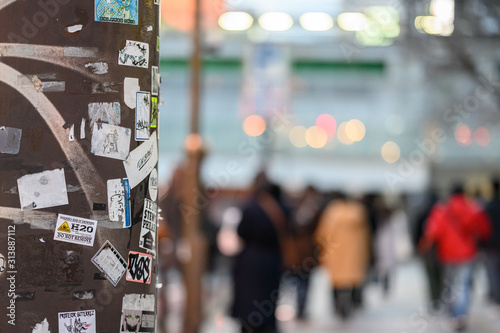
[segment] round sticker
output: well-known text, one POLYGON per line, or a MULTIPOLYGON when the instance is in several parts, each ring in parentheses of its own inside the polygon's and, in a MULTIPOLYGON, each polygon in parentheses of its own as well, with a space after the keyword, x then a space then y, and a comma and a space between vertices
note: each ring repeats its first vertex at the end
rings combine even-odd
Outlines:
POLYGON ((158 187, 158 176, 156 168, 155 168, 151 171, 149 179, 149 193, 151 200, 156 201, 157 197, 158 187))

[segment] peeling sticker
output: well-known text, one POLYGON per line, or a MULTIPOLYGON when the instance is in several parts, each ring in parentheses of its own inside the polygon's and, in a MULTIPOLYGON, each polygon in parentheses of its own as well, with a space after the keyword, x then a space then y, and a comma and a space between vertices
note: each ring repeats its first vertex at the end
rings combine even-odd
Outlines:
POLYGON ((156 241, 157 219, 157 207, 156 203, 146 198, 145 197, 144 205, 143 216, 140 235, 139 240, 139 246, 155 256, 156 254, 156 241))
POLYGON ((75 332, 96 333, 96 315, 95 310, 82 310, 84 311, 66 312, 58 312, 58 318, 59 332, 75 332))
POLYGON ((149 139, 150 135, 150 120, 151 100, 150 93, 146 92, 139 92, 135 95, 137 96, 135 122, 135 141, 144 141, 149 139))
POLYGON ((86 119, 84 118, 83 117, 80 125, 80 138, 81 140, 85 139, 85 131, 86 119))
POLYGON ((110 103, 92 103, 88 104, 88 112, 90 124, 90 128, 94 129, 94 124, 99 121, 105 122, 111 125, 120 125, 121 119, 120 104, 117 102, 112 102, 110 103))
POLYGON ((21 141, 22 133, 22 129, 15 128, 2 126, 0 129, 0 153, 12 154, 15 155, 19 153, 21 141))
POLYGON ((147 29, 148 33, 149 32, 153 31, 153 26, 148 26, 147 29))
POLYGON ((139 7, 138 0, 130 0, 126 1, 116 0, 95 0, 95 21, 98 22, 119 23, 124 24, 138 25, 139 20, 138 17, 139 7))
POLYGON ((127 128, 103 123, 103 124, 94 123, 93 129, 91 147, 91 151, 94 155, 116 159, 125 160, 129 154, 131 134, 131 130, 127 128))
POLYGON ((41 88, 37 91, 46 93, 55 92, 64 92, 66 88, 66 82, 64 81, 47 81, 45 82, 41 82, 41 88))
POLYGON ((68 57, 89 58, 93 58, 97 57, 98 52, 98 48, 94 48, 74 47, 64 47, 63 52, 63 56, 68 57))
POLYGON ((159 68, 156 66, 152 66, 152 75, 151 90, 151 94, 154 96, 158 96, 160 83, 160 77, 159 68))
POLYGON ((72 299, 75 300, 89 300, 95 298, 96 293, 96 289, 90 289, 88 290, 75 291, 74 290, 72 299))
POLYGON ((118 64, 121 65, 145 68, 149 68, 149 44, 141 42, 135 41, 127 40, 124 48, 119 51, 118 64))
POLYGON ((89 69, 93 74, 102 75, 107 74, 108 72, 108 64, 104 62, 97 62, 95 63, 89 63, 85 64, 85 68, 89 69))
POLYGON ((136 105, 136 97, 137 91, 138 93, 140 89, 139 84, 139 79, 137 78, 132 78, 126 77, 124 80, 124 101, 127 106, 132 109, 135 109, 136 105))
POLYGON ((108 280, 116 287, 121 278, 125 272, 127 268, 127 263, 125 260, 116 249, 108 240, 98 251, 91 260, 94 264, 101 272, 105 273, 108 280))
POLYGON ((133 251, 129 251, 128 266, 126 278, 127 281, 149 284, 151 283, 152 255, 151 255, 133 251))
POLYGON ((58 217, 55 230, 54 237, 53 239, 56 240, 70 243, 88 246, 93 246, 97 227, 97 221, 68 215, 59 214, 58 217))
POLYGON ((74 136, 74 126, 75 128, 74 124, 71 124, 69 131, 69 141, 74 141, 75 137, 74 136))
POLYGON ((70 26, 65 28, 66 31, 71 34, 78 32, 82 30, 83 26, 82 24, 78 24, 76 25, 70 26))
POLYGON ((150 197, 152 201, 156 201, 157 197, 158 187, 158 174, 156 168, 151 171, 149 178, 148 190, 150 197))
POLYGON ((92 94, 116 93, 119 93, 120 85, 120 83, 116 82, 101 82, 103 83, 94 82, 91 89, 92 94))
POLYGON ((43 84, 39 77, 38 77, 35 75, 33 75, 30 80, 34 87, 37 92, 39 92, 42 87, 43 84))
POLYGON ((39 241, 43 243, 45 243, 45 240, 42 238, 40 238, 39 241))
POLYGON ((49 326, 49 324, 46 318, 40 323, 37 323, 34 328, 33 327, 32 333, 50 333, 49 326))
POLYGON ((151 122, 150 127, 153 128, 157 128, 158 118, 158 98, 156 97, 152 97, 151 100, 151 122))
POLYGON ((153 294, 127 294, 123 297, 122 306, 122 313, 121 318, 120 333, 129 332, 155 332, 155 316, 154 312, 155 308, 155 299, 153 294))
POLYGON ((123 162, 128 180, 129 178, 130 188, 132 189, 148 176, 155 167, 158 160, 158 148, 156 134, 156 130, 151 136, 151 138, 140 145, 132 151, 130 153, 127 159, 123 162))
POLYGON ((109 214, 109 220, 116 222, 122 222, 124 228, 131 226, 131 216, 130 195, 130 191, 128 179, 124 178, 125 179, 112 179, 107 181, 107 187, 109 214))
POLYGON ((64 169, 55 169, 57 170, 46 171, 39 173, 23 176, 17 180, 19 195, 22 210, 40 209, 45 208, 59 206, 68 204, 68 200, 65 177, 64 173, 64 169))

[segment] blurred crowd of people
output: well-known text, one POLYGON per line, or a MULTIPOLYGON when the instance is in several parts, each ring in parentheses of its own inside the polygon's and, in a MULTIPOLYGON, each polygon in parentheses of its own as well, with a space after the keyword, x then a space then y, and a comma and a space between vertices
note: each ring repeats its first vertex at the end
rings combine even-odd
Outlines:
MULTIPOLYGON (((429 295, 433 307, 448 310, 452 327, 458 331, 466 327, 473 283, 473 274, 479 261, 485 265, 489 280, 490 301, 500 309, 500 182, 493 182, 494 194, 490 201, 468 198, 459 185, 441 201, 434 191, 425 197, 425 202, 409 215, 407 196, 384 196, 380 194, 350 196, 340 192, 322 193, 310 185, 298 195, 290 195, 268 179, 264 173, 259 173, 249 191, 238 196, 238 200, 229 200, 230 204, 240 203, 236 214, 233 207, 226 207, 224 215, 222 205, 214 205, 216 214, 203 213, 202 224, 209 246, 207 270, 212 269, 214 256, 232 257, 225 263, 232 266, 233 298, 229 313, 241 323, 241 332, 271 333, 278 332, 276 314, 281 284, 294 285, 297 297, 296 319, 308 320, 306 305, 312 272, 319 267, 328 271, 335 313, 341 320, 349 320, 357 309, 363 306, 363 291, 368 283, 378 283, 385 296, 390 295, 392 278, 397 266, 417 256, 424 262, 428 279, 429 295)), ((164 257, 160 262, 160 272, 164 272, 177 263, 182 235, 182 219, 179 175, 177 175, 160 203, 163 218, 160 224, 160 255, 164 257)), ((159 298, 159 318, 166 312, 165 299, 159 298)))

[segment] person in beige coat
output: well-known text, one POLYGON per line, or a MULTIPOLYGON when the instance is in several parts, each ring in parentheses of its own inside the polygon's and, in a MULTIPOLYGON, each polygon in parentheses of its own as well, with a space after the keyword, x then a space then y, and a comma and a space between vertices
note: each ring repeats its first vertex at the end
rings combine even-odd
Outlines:
POLYGON ((370 251, 369 229, 365 207, 359 202, 341 197, 330 202, 321 217, 315 235, 315 239, 320 248, 319 261, 329 273, 335 301, 335 310, 343 319, 347 319, 353 311, 353 299, 360 290, 365 280, 368 268, 370 251))

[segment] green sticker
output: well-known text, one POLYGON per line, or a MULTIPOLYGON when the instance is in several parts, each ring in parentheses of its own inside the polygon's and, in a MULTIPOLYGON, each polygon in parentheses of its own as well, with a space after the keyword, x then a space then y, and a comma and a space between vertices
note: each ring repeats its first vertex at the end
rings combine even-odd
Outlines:
POLYGON ((158 115, 158 98, 156 97, 151 97, 151 103, 152 107, 151 114, 151 119, 150 126, 151 128, 155 128, 157 127, 158 115))

